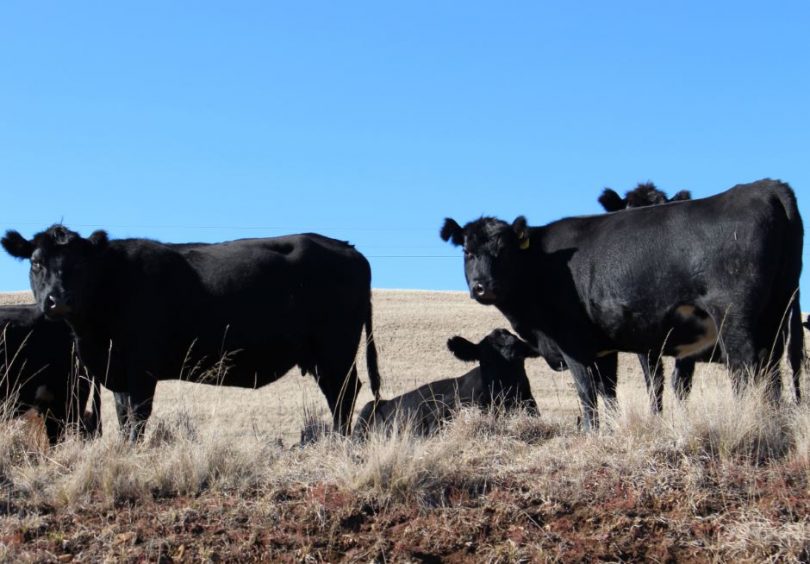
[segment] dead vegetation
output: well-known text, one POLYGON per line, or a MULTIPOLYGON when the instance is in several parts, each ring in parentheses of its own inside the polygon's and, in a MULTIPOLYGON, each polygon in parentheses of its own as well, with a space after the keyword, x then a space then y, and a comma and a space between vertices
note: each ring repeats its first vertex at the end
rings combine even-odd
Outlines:
MULTIPOLYGON (((324 433, 317 423, 327 420, 325 404, 313 384, 292 375, 261 391, 233 390, 179 383, 162 384, 144 443, 133 447, 118 440, 109 397, 105 395, 105 437, 87 444, 73 438, 50 449, 32 422, 4 419, 0 426, 0 559, 39 561, 133 560, 290 561, 483 561, 488 562, 609 560, 804 561, 810 559, 810 410, 787 399, 777 411, 755 389, 740 401, 734 398, 722 367, 699 366, 691 399, 680 406, 668 395, 663 416, 652 416, 634 356, 622 364, 619 406, 597 435, 576 432, 576 402, 567 372, 556 376, 536 361, 528 368, 542 416, 464 411, 436 436, 424 440, 401 428, 391 435, 373 434, 365 444, 324 433), (297 415, 275 413, 272 406, 285 401, 298 407, 297 415), (301 428, 307 426, 312 440, 298 447, 301 428), (264 405, 251 397, 275 391, 264 405)), ((382 292, 374 296, 386 397, 436 378, 457 375, 467 369, 443 349, 446 338, 458 333, 472 339, 503 323, 484 307, 467 308, 465 295, 382 292)))

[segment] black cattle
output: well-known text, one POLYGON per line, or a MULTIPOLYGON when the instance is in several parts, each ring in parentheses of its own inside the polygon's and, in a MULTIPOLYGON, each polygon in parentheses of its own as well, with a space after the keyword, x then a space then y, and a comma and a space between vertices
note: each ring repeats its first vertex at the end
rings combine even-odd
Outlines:
MULTIPOLYGON (((448 349, 460 360, 471 362, 478 361, 480 365, 462 376, 433 382, 389 400, 376 400, 368 402, 360 412, 355 430, 357 436, 364 437, 370 429, 391 429, 395 424, 411 425, 415 433, 425 435, 434 432, 462 406, 477 406, 484 409, 496 403, 509 410, 522 406, 537 414, 537 405, 532 395, 524 364, 525 359, 539 356, 538 352, 505 329, 496 329, 476 345, 458 335, 447 341, 448 349)), ((553 360, 548 363, 555 370, 561 369, 559 363, 553 360)))
POLYGON ((254 388, 275 381, 297 364, 304 374, 314 374, 333 414, 333 427, 347 434, 359 384, 354 360, 364 326, 367 334, 367 361, 373 393, 378 396, 380 381, 373 338, 369 263, 352 245, 316 234, 240 240, 216 244, 168 245, 145 239, 108 240, 106 233, 99 230, 86 239, 62 226, 54 226, 28 240, 10 230, 1 243, 14 257, 31 259, 30 281, 38 306, 47 316, 65 319, 75 333, 79 355, 94 375, 114 393, 121 430, 133 440, 139 437, 150 414, 157 380, 180 379, 254 388))
POLYGON ((573 374, 582 405, 586 429, 598 426, 597 392, 610 404, 615 402, 616 351, 689 357, 710 352, 717 343, 730 367, 735 389, 740 390, 750 372, 769 374, 770 391, 775 399, 782 393, 778 368, 793 316, 789 315, 793 299, 798 300, 798 283, 802 265, 803 227, 793 192, 788 185, 771 179, 735 187, 714 197, 666 205, 637 208, 618 213, 564 219, 542 227, 530 228, 522 216, 510 224, 494 218, 481 218, 462 227, 452 219, 446 219, 440 236, 465 249, 465 274, 472 297, 481 303, 495 305, 509 320, 519 335, 531 343, 547 338, 558 346, 573 374))
MULTIPOLYGON (((606 187, 598 201, 608 213, 632 208, 656 205, 691 199, 691 192, 684 190, 678 192, 670 199, 651 182, 641 183, 633 190, 626 192, 625 198, 621 198, 616 192, 606 187)), ((676 396, 679 400, 685 400, 691 391, 696 360, 724 362, 721 351, 710 351, 701 356, 676 359, 671 383, 676 396)), ((803 335, 795 322, 801 319, 800 303, 797 298, 792 303, 791 314, 788 358, 791 366, 795 394, 797 401, 801 401, 801 389, 800 382, 803 354, 803 335), (792 335, 799 335, 798 341, 792 335)), ((663 376, 661 362, 642 353, 639 357, 654 412, 660 412, 662 406, 663 386, 663 376)))
POLYGON ((626 193, 625 198, 621 198, 615 191, 609 188, 605 188, 598 200, 605 210, 609 212, 613 212, 631 208, 644 207, 679 201, 691 200, 691 193, 685 190, 677 192, 672 198, 668 198, 665 192, 661 191, 651 182, 641 183, 634 189, 626 193))
MULTIPOLYGON (((691 193, 685 190, 677 192, 672 198, 668 198, 665 192, 661 191, 652 182, 641 183, 633 190, 626 192, 625 197, 621 198, 615 191, 609 188, 605 188, 598 201, 608 213, 634 208, 650 206, 691 199, 691 193)), ((652 411, 659 414, 663 405, 663 377, 662 366, 657 357, 652 358, 647 354, 640 354, 639 358, 651 402, 652 411)), ((687 398, 691 390, 696 361, 693 357, 676 359, 672 379, 672 386, 676 396, 680 401, 687 398)))
MULTIPOLYGON (((682 190, 670 198, 651 182, 644 182, 627 192, 623 198, 612 189, 606 187, 598 201, 607 212, 613 212, 633 208, 638 208, 688 200, 692 200, 692 194, 687 190, 682 190)), ((653 413, 660 413, 664 403, 664 375, 657 357, 652 359, 646 354, 640 354, 638 358, 650 398, 653 413)), ((686 399, 692 389, 692 378, 695 372, 695 358, 677 358, 675 362, 675 369, 672 373, 672 387, 679 400, 686 399)))
POLYGON ((65 323, 47 321, 35 305, 0 306, 0 386, 2 397, 10 403, 12 414, 18 416, 31 409, 35 409, 43 418, 48 438, 52 445, 61 438, 69 426, 78 430, 83 436, 88 437, 101 432, 99 385, 92 385, 75 361, 72 334, 65 323), (92 392, 93 402, 91 413, 86 413, 87 403, 92 392))

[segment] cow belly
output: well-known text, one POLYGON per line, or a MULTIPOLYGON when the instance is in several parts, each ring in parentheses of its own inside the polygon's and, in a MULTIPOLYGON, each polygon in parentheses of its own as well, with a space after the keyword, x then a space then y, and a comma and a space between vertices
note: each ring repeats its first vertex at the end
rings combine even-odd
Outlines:
POLYGON ((273 382, 280 378, 298 363, 298 356, 291 347, 281 346, 260 346, 254 345, 242 349, 231 351, 219 356, 209 356, 205 361, 197 364, 198 369, 196 374, 189 374, 187 379, 196 382, 248 388, 260 387, 273 382))
POLYGON ((640 315, 624 308, 621 323, 615 315, 613 330, 608 333, 610 340, 604 347, 597 349, 596 357, 602 357, 617 351, 644 353, 651 351, 662 351, 665 355, 680 358, 695 356, 710 350, 715 346, 718 338, 718 327, 713 318, 703 309, 692 304, 682 304, 673 308, 669 313, 640 315))

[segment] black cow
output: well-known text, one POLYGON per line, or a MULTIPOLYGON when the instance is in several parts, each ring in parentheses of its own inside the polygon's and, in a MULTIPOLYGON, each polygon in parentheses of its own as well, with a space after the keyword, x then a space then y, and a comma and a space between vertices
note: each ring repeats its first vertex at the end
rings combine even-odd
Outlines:
POLYGON ((75 361, 73 350, 73 340, 70 330, 65 323, 47 321, 35 305, 0 306, 0 386, 2 397, 9 401, 13 416, 18 416, 32 408, 42 416, 49 441, 54 444, 62 437, 68 426, 75 428, 86 438, 101 433, 100 406, 100 396, 97 382, 93 385, 75 361), (91 413, 86 413, 87 403, 92 392, 93 402, 91 413))
MULTIPOLYGON (((606 187, 598 200, 606 212, 612 212, 691 199, 691 193, 686 190, 679 191, 670 199, 651 182, 641 183, 633 190, 626 192, 625 198, 621 198, 616 192, 606 187)), ((676 359, 671 383, 676 396, 680 400, 685 400, 691 391, 696 360, 723 362, 721 351, 710 351, 701 356, 676 359)), ((791 310, 791 328, 789 340, 789 360, 793 377, 794 391, 797 401, 801 401, 801 389, 800 382, 803 354, 803 334, 796 325, 796 321, 802 319, 799 301, 794 299, 791 310), (793 335, 799 335, 798 340, 794 339, 793 335)), ((657 359, 641 354, 639 358, 653 405, 653 412, 660 412, 662 406, 663 386, 663 376, 661 364, 657 359)))
MULTIPOLYGON (((415 433, 425 435, 434 432, 462 406, 478 406, 485 409, 497 402, 507 410, 523 406, 533 413, 537 413, 537 405, 531 393, 530 385, 524 366, 524 359, 538 357, 538 352, 505 329, 496 329, 477 344, 458 336, 448 339, 447 348, 460 360, 471 362, 478 361, 480 365, 462 376, 433 382, 389 400, 374 400, 367 403, 361 411, 355 428, 355 435, 361 438, 371 429, 390 429, 397 424, 410 424, 415 433)), ((561 366, 553 359, 548 364, 556 370, 561 366)))
MULTIPOLYGON (((636 188, 626 193, 624 198, 620 197, 617 192, 609 188, 605 188, 598 201, 608 213, 634 208, 650 206, 691 199, 691 193, 685 190, 677 192, 672 198, 668 198, 665 192, 661 191, 651 182, 639 183, 636 188)), ((659 413, 663 405, 663 376, 662 367, 657 356, 653 359, 647 354, 640 354, 639 358, 648 392, 650 396, 653 413, 659 413)), ((676 396, 680 400, 686 400, 691 390, 696 360, 692 357, 676 359, 672 379, 672 386, 676 396)))
POLYGON ((738 186, 713 197, 674 204, 631 209, 624 212, 564 219, 542 227, 530 228, 522 216, 510 224, 494 218, 481 218, 462 227, 452 219, 446 219, 440 236, 465 250, 465 272, 471 296, 481 303, 497 306, 520 336, 531 343, 547 337, 559 347, 573 375, 583 409, 586 429, 598 427, 597 392, 611 405, 615 402, 616 351, 689 357, 711 351, 718 343, 731 369, 735 390, 740 390, 751 371, 768 374, 773 399, 782 394, 778 366, 789 331, 791 302, 798 299, 798 283, 802 265, 803 227, 793 191, 781 181, 765 180, 738 186))
POLYGON ((680 191, 671 198, 667 197, 665 192, 661 191, 651 182, 645 183, 641 183, 633 190, 626 192, 625 198, 621 198, 615 191, 609 188, 605 188, 602 194, 598 199, 599 202, 607 212, 613 212, 631 208, 644 207, 679 201, 691 200, 691 193, 686 190, 680 191))
POLYGON ((30 282, 39 308, 49 317, 65 319, 75 334, 79 354, 92 373, 114 392, 121 432, 136 440, 150 415, 157 380, 180 379, 254 388, 275 381, 297 364, 303 373, 314 375, 333 413, 333 428, 347 434, 359 384, 354 360, 364 326, 367 334, 367 362, 373 393, 378 397, 380 381, 372 330, 370 267, 364 256, 347 243, 315 234, 231 241, 218 244, 168 245, 145 239, 109 240, 105 231, 96 231, 86 239, 58 224, 28 240, 11 230, 1 242, 12 256, 31 259, 30 282))

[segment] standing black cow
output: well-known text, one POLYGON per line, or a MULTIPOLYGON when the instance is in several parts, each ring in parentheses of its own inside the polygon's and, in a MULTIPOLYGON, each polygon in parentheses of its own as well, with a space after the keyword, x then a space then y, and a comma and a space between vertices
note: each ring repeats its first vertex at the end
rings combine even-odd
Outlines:
POLYGON ((798 298, 798 284, 802 263, 803 229, 794 194, 788 185, 771 179, 735 187, 717 196, 670 205, 637 208, 618 213, 564 219, 542 227, 529 228, 524 217, 518 217, 511 225, 495 218, 481 218, 462 227, 452 219, 446 219, 441 232, 442 238, 465 248, 465 272, 471 296, 481 303, 495 305, 509 320, 519 335, 530 342, 549 337, 560 349, 573 374, 582 405, 586 429, 598 427, 597 391, 611 404, 615 402, 615 350, 653 355, 654 350, 681 358, 705 353, 718 343, 731 369, 734 387, 739 390, 751 371, 768 374, 772 398, 781 396, 778 366, 789 330, 791 301, 798 298))
MULTIPOLYGON (((650 206, 691 199, 691 192, 684 190, 677 193, 670 199, 651 182, 641 183, 622 198, 613 189, 605 188, 598 201, 608 213, 634 208, 650 206)), ((638 354, 648 392, 651 399, 651 406, 654 413, 660 413, 663 406, 663 385, 664 381, 662 368, 657 356, 653 359, 647 354, 638 354)), ((695 358, 678 358, 675 362, 675 367, 672 378, 672 384, 676 397, 681 400, 685 399, 691 390, 695 365, 695 358)))
MULTIPOLYGON (((669 198, 651 182, 641 183, 622 198, 610 188, 605 188, 598 201, 608 213, 626 209, 656 205, 691 199, 691 193, 686 190, 679 191, 673 197, 669 198)), ((788 350, 788 357, 791 367, 794 390, 797 401, 801 401, 801 392, 800 379, 804 354, 803 347, 803 334, 797 324, 802 320, 798 294, 791 307, 790 332, 788 350), (793 337, 799 335, 798 339, 793 337)), ((676 396, 680 400, 685 400, 691 391, 696 360, 711 361, 723 361, 721 351, 710 351, 702 356, 676 359, 671 383, 676 396)), ((639 358, 653 405, 653 411, 660 412, 663 398, 663 376, 661 363, 647 355, 641 354, 639 358)))
POLYGON ((96 231, 86 239, 58 224, 28 240, 10 230, 1 243, 12 256, 31 259, 30 281, 38 306, 47 316, 66 320, 75 334, 80 357, 103 384, 114 392, 121 432, 136 440, 150 415, 157 380, 178 378, 244 387, 258 387, 277 380, 295 365, 315 376, 333 414, 333 428, 347 434, 359 384, 354 360, 364 325, 367 336, 367 362, 373 393, 378 397, 380 381, 373 338, 369 263, 350 244, 315 234, 240 240, 216 244, 168 245, 145 239, 108 240, 106 232, 96 231))
POLYGON ((97 382, 92 384, 74 360, 73 340, 70 330, 65 323, 48 321, 35 305, 0 306, 0 386, 2 397, 11 402, 13 415, 19 415, 33 408, 42 416, 49 441, 52 445, 61 438, 68 426, 74 427, 86 438, 101 432, 100 408, 100 396, 97 382), (86 414, 87 402, 92 392, 93 396, 92 412, 86 414))
MULTIPOLYGON (((539 356, 538 352, 505 329, 496 329, 477 344, 458 336, 448 339, 447 348, 460 360, 471 362, 478 361, 480 365, 462 376, 432 382, 389 400, 374 400, 367 403, 360 412, 355 430, 357 437, 364 437, 370 429, 390 429, 397 424, 410 424, 416 433, 426 435, 434 432, 460 408, 466 406, 476 406, 485 409, 497 402, 507 410, 523 406, 533 413, 537 413, 537 404, 533 397, 524 365, 525 358, 533 358, 539 356)), ((550 367, 559 369, 559 358, 555 363, 552 350, 551 360, 547 357, 550 367)))

